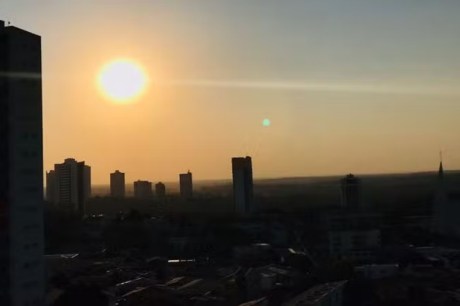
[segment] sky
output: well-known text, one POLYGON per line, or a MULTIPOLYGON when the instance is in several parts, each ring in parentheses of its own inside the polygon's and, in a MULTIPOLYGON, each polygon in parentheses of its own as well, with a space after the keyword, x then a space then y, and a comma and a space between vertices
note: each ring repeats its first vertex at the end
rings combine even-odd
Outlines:
POLYGON ((86 161, 92 168, 92 181, 96 184, 109 183, 109 173, 117 169, 126 173, 128 183, 138 179, 176 181, 179 173, 190 170, 196 179, 225 179, 231 177, 231 157, 251 155, 255 178, 406 172, 436 170, 442 149, 445 168, 460 169, 460 18, 460 2, 455 0, 390 0, 386 1, 352 0, 282 0, 162 0, 89 0, 67 1, 1 0, 0 19, 42 36, 44 127, 44 164, 46 171, 69 156, 86 161), (102 66, 117 58, 129 58, 139 63, 148 75, 149 81, 144 94, 130 104, 118 105, 101 94, 95 81, 102 66))

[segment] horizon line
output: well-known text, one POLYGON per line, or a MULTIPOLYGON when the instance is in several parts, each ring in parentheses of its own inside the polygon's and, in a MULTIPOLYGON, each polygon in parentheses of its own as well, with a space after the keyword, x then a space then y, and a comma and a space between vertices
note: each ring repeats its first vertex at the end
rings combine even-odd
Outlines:
MULTIPOLYGON (((317 178, 329 178, 342 177, 348 174, 352 174, 356 176, 362 176, 366 177, 373 176, 381 176, 402 175, 427 174, 436 173, 439 171, 435 169, 436 170, 424 170, 408 172, 382 172, 366 173, 350 172, 343 174, 318 175, 308 176, 291 176, 269 177, 261 177, 252 179, 255 181, 273 180, 294 179, 304 179, 308 178, 312 179, 317 178)), ((232 178, 218 178, 216 179, 200 179, 192 180, 195 182, 228 181, 232 182, 232 178)), ((175 184, 178 183, 178 180, 174 181, 165 180, 153 181, 150 182, 159 182, 171 184, 175 184)), ((110 182, 106 183, 98 183, 92 185, 94 186, 109 186, 110 182)), ((443 172, 447 173, 460 172, 460 169, 456 169, 452 170, 446 170, 443 172)), ((126 184, 134 183, 136 181, 130 181, 126 184)))

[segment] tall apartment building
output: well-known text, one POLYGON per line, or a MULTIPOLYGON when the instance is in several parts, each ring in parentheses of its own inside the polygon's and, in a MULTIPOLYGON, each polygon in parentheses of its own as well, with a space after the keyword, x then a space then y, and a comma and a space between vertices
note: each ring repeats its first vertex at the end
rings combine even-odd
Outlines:
POLYGON ((251 157, 248 156, 244 157, 238 157, 232 158, 233 189, 235 210, 236 214, 248 214, 254 210, 253 203, 253 181, 252 162, 251 157))
POLYGON ((179 175, 180 185, 180 194, 182 198, 186 199, 190 199, 193 195, 193 187, 192 174, 189 170, 187 173, 184 173, 179 175))
POLYGON ((110 174, 110 186, 111 196, 117 198, 124 198, 125 196, 125 173, 123 173, 118 170, 114 171, 116 172, 110 174))
POLYGON ((357 209, 361 208, 361 180, 352 174, 348 174, 348 175, 341 179, 340 184, 341 182, 341 196, 342 206, 351 209, 357 209))
POLYGON ((155 194, 158 199, 164 199, 166 195, 166 187, 164 183, 160 182, 159 181, 156 185, 155 183, 155 194))
POLYGON ((43 198, 42 90, 41 67, 41 40, 39 36, 13 26, 5 26, 4 22, 0 20, 0 306, 44 305, 44 275, 43 198))
POLYGON ((67 158, 63 163, 54 165, 54 174, 48 178, 50 186, 54 190, 47 190, 47 194, 51 194, 54 199, 53 203, 59 208, 70 212, 77 213, 82 217, 85 213, 85 203, 91 195, 91 168, 83 162, 79 162, 72 158, 67 158), (54 176, 54 183, 52 180, 54 176))

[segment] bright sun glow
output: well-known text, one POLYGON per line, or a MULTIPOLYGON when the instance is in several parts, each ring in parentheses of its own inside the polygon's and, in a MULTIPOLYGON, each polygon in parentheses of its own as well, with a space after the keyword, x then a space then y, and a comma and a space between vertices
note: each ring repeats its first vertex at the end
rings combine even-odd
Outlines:
POLYGON ((101 70, 98 76, 98 85, 103 94, 111 100, 118 103, 129 103, 143 92, 146 86, 147 81, 147 77, 142 68, 136 63, 130 60, 115 60, 105 65, 101 70))

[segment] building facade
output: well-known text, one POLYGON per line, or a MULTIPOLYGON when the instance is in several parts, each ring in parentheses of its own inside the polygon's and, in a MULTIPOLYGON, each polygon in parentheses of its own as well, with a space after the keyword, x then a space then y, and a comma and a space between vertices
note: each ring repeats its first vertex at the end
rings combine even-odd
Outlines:
POLYGON ((51 203, 55 203, 57 198, 56 191, 56 180, 55 171, 53 170, 48 171, 50 172, 46 172, 46 200, 51 203))
MULTIPOLYGON (((79 162, 72 158, 67 158, 62 164, 55 164, 54 169, 54 183, 50 182, 52 187, 54 184, 54 204, 60 209, 79 214, 82 217, 85 213, 85 205, 91 194, 91 168, 83 162, 79 162)), ((49 192, 52 193, 51 189, 49 192)))
POLYGON ((450 192, 445 176, 442 161, 439 167, 437 181, 437 188, 434 196, 432 222, 432 229, 434 233, 445 236, 460 237, 460 194, 456 193, 450 192))
POLYGON ((188 199, 192 197, 193 195, 193 187, 192 174, 189 170, 187 173, 184 173, 179 175, 180 183, 180 194, 182 198, 188 199))
POLYGON ((323 217, 321 222, 328 233, 328 243, 329 255, 335 258, 348 259, 360 262, 367 262, 372 261, 375 256, 376 252, 381 246, 381 237, 382 215, 378 213, 349 211, 348 209, 341 209, 343 210, 327 212, 323 217))
POLYGON ((134 183, 134 197, 138 199, 149 200, 153 198, 153 196, 152 183, 148 181, 143 181, 139 180, 135 182, 134 183))
POLYGON ((0 20, 0 214, 0 306, 44 305, 44 294, 45 288, 44 279, 43 194, 42 88, 41 69, 41 37, 13 26, 5 26, 4 22, 0 20))
POLYGON ((252 162, 251 157, 247 156, 245 157, 238 157, 232 158, 233 189, 235 212, 238 214, 245 214, 250 213, 254 211, 253 202, 253 179, 252 162))
POLYGON ((341 180, 341 196, 342 206, 351 209, 357 209, 361 208, 361 180, 352 174, 349 174, 342 179, 341 180))
POLYGON ((314 286, 288 301, 282 304, 282 306, 342 306, 344 298, 343 297, 343 292, 348 281, 339 281, 337 282, 333 282, 321 284, 314 286))
POLYGON ((375 251, 381 247, 381 231, 378 229, 356 229, 352 230, 330 231, 328 239, 330 256, 334 258, 347 259, 359 262, 363 262, 372 261, 375 255, 375 251))
POLYGON ((159 181, 156 185, 155 183, 155 191, 156 197, 160 199, 164 199, 166 195, 166 188, 164 183, 160 182, 159 181))
POLYGON ((125 196, 125 173, 123 173, 118 170, 114 171, 116 172, 110 174, 110 186, 111 196, 117 198, 124 198, 125 196))

